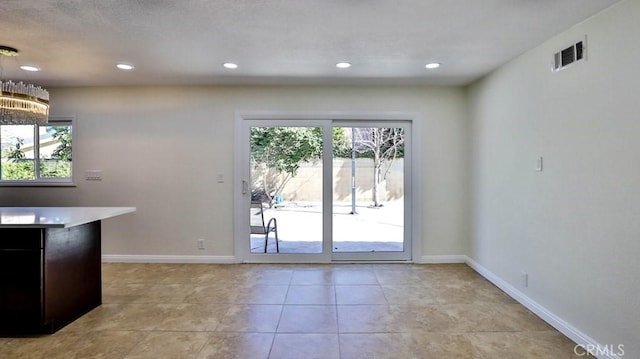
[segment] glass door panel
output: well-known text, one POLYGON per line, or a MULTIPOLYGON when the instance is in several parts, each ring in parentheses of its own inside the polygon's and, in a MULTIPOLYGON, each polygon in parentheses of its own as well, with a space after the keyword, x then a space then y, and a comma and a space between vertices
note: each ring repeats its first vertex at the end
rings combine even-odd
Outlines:
POLYGON ((398 260, 411 258, 406 244, 409 238, 405 235, 405 158, 406 130, 402 127, 374 127, 344 126, 334 128, 333 157, 332 250, 334 259, 348 260, 398 260))
POLYGON ((267 126, 251 126, 250 131, 250 192, 251 196, 250 215, 250 254, 319 254, 323 252, 323 127, 267 126))

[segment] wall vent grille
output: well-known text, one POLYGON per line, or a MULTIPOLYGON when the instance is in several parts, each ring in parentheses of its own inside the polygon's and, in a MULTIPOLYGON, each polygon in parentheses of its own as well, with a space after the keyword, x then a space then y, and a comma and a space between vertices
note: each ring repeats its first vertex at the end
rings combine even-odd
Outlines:
POLYGON ((553 59, 553 64, 552 71, 556 72, 561 70, 575 63, 586 59, 586 36, 585 39, 574 44, 554 54, 553 59))

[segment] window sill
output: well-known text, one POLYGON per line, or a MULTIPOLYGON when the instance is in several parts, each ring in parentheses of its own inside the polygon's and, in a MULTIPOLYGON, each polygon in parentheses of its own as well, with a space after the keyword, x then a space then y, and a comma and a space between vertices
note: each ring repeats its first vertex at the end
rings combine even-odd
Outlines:
POLYGON ((5 187, 78 187, 74 182, 12 182, 6 181, 8 182, 0 182, 0 188, 5 187))

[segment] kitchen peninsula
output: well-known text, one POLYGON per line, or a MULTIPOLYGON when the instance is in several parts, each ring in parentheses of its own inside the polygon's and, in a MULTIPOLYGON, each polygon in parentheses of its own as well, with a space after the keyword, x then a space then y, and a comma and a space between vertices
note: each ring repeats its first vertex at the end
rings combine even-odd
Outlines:
POLYGON ((133 212, 136 207, 0 207, 0 335, 53 333, 94 308, 100 305, 102 300, 101 249, 101 220, 133 212))

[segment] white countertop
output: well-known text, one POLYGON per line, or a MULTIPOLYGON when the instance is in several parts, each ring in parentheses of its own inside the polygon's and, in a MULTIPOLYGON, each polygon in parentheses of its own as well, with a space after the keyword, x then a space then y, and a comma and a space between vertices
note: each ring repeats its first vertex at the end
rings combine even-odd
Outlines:
POLYGON ((0 207, 0 228, 67 228, 133 212, 137 209, 134 207, 0 207))

